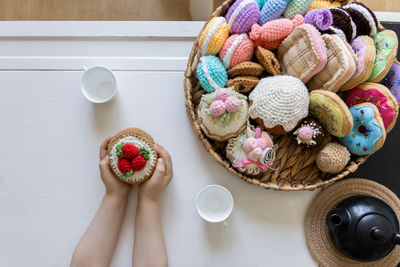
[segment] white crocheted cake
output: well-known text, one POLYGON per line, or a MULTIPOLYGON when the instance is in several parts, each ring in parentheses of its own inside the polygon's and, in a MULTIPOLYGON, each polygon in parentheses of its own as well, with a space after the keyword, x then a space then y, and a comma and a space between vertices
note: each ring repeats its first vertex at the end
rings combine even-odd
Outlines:
POLYGON ((309 93, 307 87, 297 78, 291 76, 281 75, 262 79, 251 93, 250 92, 249 98, 251 105, 249 109, 249 115, 273 134, 283 134, 294 129, 300 121, 308 115, 309 101, 309 93))

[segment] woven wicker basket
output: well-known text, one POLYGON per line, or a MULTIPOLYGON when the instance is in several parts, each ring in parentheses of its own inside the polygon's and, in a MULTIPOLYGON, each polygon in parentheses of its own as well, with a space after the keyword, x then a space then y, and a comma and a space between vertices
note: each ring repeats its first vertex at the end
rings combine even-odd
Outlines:
MULTIPOLYGON (((239 172, 232 166, 225 156, 226 142, 217 142, 208 138, 202 131, 198 119, 196 109, 201 99, 201 97, 205 92, 201 87, 196 77, 196 68, 199 61, 200 55, 198 43, 199 36, 194 43, 191 53, 189 57, 184 82, 184 88, 186 100, 186 108, 195 132, 208 152, 213 156, 215 160, 224 166, 228 171, 247 182, 253 184, 269 189, 286 191, 313 190, 320 187, 325 186, 341 179, 358 169, 358 166, 367 160, 368 156, 358 157, 352 157, 351 161, 348 165, 341 173, 334 175, 329 175, 320 171, 316 164, 316 160, 317 154, 321 147, 331 141, 332 136, 327 136, 321 146, 311 149, 305 149, 297 145, 295 139, 290 133, 282 136, 275 137, 274 140, 278 147, 273 167, 279 169, 276 171, 269 170, 255 177, 249 177, 239 172)), ((224 16, 231 5, 236 0, 226 0, 212 15, 212 17, 220 16, 224 16)))

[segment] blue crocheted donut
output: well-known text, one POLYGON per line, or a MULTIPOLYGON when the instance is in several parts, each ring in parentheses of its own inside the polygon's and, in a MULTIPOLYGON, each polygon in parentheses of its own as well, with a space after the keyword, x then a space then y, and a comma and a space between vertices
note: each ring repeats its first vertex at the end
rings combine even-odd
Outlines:
POLYGON ((228 75, 226 70, 223 64, 218 57, 211 55, 200 57, 200 61, 197 67, 197 76, 200 83, 203 89, 208 92, 212 92, 220 88, 225 87, 228 79, 228 75))
POLYGON ((351 153, 362 156, 370 154, 381 148, 383 144, 386 137, 386 134, 384 126, 378 110, 373 104, 368 103, 364 103, 352 107, 349 109, 351 114, 353 118, 353 128, 349 136, 339 138, 341 144, 347 147, 351 153))

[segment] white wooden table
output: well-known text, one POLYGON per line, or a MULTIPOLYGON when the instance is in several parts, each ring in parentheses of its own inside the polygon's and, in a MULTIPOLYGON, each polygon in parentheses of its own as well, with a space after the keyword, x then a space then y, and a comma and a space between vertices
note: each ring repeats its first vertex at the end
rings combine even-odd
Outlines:
MULTIPOLYGON (((175 177, 161 198, 163 225, 171 266, 316 266, 306 247, 303 223, 307 207, 317 192, 277 192, 250 185, 231 175, 205 151, 192 130, 184 105, 183 72, 194 39, 203 23, 194 22, 0 22, 0 145, 2 152, 0 156, 0 266, 68 266, 74 247, 93 216, 105 191, 98 174, 98 148, 103 139, 127 127, 136 126, 144 129, 169 150, 173 159, 175 177), (215 183, 227 187, 234 197, 235 207, 228 226, 205 223, 197 214, 195 208, 195 196, 202 187, 215 183), (103 65, 115 71, 119 88, 118 96, 112 103, 96 105, 85 100, 80 91, 80 81, 83 66, 88 66, 103 65)), ((127 213, 112 266, 130 266, 137 191, 135 187, 131 192, 127 213)))

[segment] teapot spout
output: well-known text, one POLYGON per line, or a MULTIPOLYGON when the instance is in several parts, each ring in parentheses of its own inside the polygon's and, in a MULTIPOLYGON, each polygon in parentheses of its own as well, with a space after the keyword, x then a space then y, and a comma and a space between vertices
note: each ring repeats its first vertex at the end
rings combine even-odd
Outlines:
POLYGON ((397 245, 400 245, 400 233, 394 235, 394 240, 397 245))
POLYGON ((326 218, 326 222, 328 226, 329 230, 335 232, 340 228, 347 225, 349 221, 349 215, 346 210, 342 209, 339 208, 329 212, 326 218))

